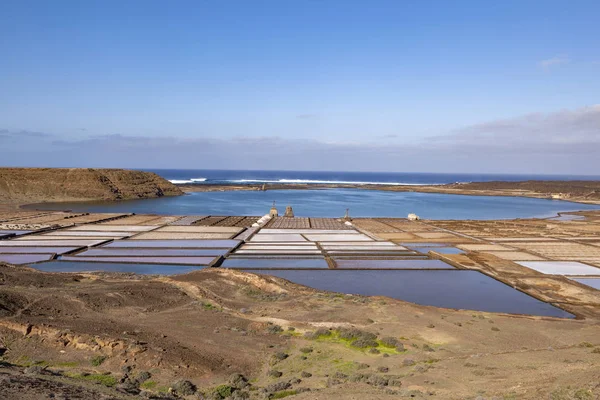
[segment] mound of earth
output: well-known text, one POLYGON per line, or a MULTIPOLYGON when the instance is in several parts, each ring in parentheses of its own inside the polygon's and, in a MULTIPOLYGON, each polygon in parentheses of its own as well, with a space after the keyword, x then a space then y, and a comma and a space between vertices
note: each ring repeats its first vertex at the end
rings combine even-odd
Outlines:
POLYGON ((30 203, 78 201, 105 200, 121 200, 180 195, 184 193, 173 184, 154 173, 149 172, 117 169, 92 169, 74 168, 66 169, 44 168, 0 168, 0 203, 17 204, 30 203))

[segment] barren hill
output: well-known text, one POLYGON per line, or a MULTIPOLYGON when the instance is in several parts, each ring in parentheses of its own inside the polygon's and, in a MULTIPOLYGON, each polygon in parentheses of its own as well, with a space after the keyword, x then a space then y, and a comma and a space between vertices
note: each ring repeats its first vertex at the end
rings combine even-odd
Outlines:
POLYGON ((120 200, 180 195, 184 193, 179 188, 154 173, 140 171, 117 169, 92 169, 74 168, 70 169, 40 168, 0 168, 0 203, 13 204, 48 202, 104 200, 120 200))

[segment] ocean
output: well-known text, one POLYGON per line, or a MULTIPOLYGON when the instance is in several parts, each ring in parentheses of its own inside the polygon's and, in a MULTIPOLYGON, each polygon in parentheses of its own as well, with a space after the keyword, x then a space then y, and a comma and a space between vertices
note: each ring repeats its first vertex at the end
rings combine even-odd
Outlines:
MULTIPOLYGON (((558 212, 599 209, 600 206, 582 204, 564 201, 515 197, 485 196, 472 196, 335 188, 335 189, 194 192, 184 196, 116 202, 66 203, 43 205, 45 209, 67 209, 83 212, 125 212, 188 215, 239 215, 260 216, 268 213, 274 201, 282 215, 287 205, 292 206, 296 217, 342 217, 348 208, 351 217, 396 217, 405 218, 410 212, 427 219, 505 219, 538 217, 542 218, 556 216, 558 212)), ((318 183, 425 184, 436 184, 490 180, 571 179, 594 179, 590 177, 561 176, 509 175, 441 174, 393 173, 318 172, 266 171, 165 170, 154 170, 161 176, 174 182, 199 184, 216 183, 240 184, 245 183, 318 183)))
POLYGON ((499 174, 432 173, 372 172, 341 172, 319 171, 292 171, 206 170, 163 169, 157 170, 150 170, 174 183, 181 184, 254 184, 270 183, 285 184, 310 183, 318 183, 376 184, 388 185, 397 184, 411 185, 428 184, 444 184, 461 182, 500 181, 547 180, 600 180, 600 176, 550 175, 541 175, 525 174, 521 175, 499 174))

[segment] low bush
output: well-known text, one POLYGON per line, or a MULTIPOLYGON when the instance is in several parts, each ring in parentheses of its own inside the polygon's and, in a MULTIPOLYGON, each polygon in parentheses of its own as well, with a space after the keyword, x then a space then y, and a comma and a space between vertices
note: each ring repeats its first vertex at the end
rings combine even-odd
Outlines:
POLYGON ((380 340, 382 346, 390 348, 394 348, 398 346, 399 342, 396 338, 392 337, 385 337, 380 340))
POLYGON ((97 357, 93 357, 90 361, 91 365, 96 367, 101 365, 107 358, 106 356, 95 356, 97 357))
POLYGON ((282 372, 274 370, 269 370, 267 374, 271 377, 278 378, 282 376, 283 374, 282 372))
POLYGON ((186 396, 195 394, 197 390, 196 386, 189 381, 185 380, 181 380, 174 383, 171 387, 178 394, 186 396))

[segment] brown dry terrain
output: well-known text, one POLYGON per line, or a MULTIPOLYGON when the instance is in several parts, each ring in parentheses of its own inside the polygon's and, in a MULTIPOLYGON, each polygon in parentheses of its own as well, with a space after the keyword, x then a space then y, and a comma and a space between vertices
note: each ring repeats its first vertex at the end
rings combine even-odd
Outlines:
MULTIPOLYGON (((536 298, 573 313, 578 318, 564 319, 438 308, 382 297, 368 297, 319 291, 278 279, 218 267, 170 277, 111 273, 47 273, 0 263, 0 399, 137 399, 141 398, 234 399, 396 399, 400 398, 596 400, 600 398, 600 291, 559 275, 546 275, 518 264, 512 260, 579 261, 600 268, 600 211, 571 212, 562 219, 409 221, 395 218, 360 218, 352 220, 353 227, 379 239, 398 243, 441 242, 466 250, 464 254, 429 253, 461 269, 480 271, 536 298)), ((6 229, 34 229, 37 225, 58 227, 74 223, 87 227, 179 223, 195 227, 246 224, 238 217, 132 215, 26 211, 12 211, 0 214, 6 229)), ((269 223, 281 229, 300 227, 335 229, 341 222, 330 219, 276 218, 269 223)))
POLYGON ((81 168, 65 169, 35 168, 0 168, 0 203, 5 207, 28 203, 104 200, 120 200, 180 195, 184 193, 173 184, 153 173, 140 171, 116 169, 85 169, 81 168))
POLYGON ((386 298, 373 298, 317 292, 282 280, 228 270, 210 269, 172 278, 109 274, 52 274, 6 265, 0 267, 0 347, 3 354, 0 369, 0 399, 38 399, 52 392, 67 398, 131 398, 159 396, 199 398, 176 383, 186 379, 208 398, 278 398, 287 394, 299 399, 367 399, 418 398, 460 399, 595 399, 600 393, 600 323, 599 319, 573 320, 517 316, 426 307, 386 298), (392 343, 376 352, 354 346, 339 335, 369 336, 392 343), (250 382, 242 383, 231 377, 240 373, 250 382))
MULTIPOLYGON (((407 185, 368 185, 340 184, 270 184, 264 185, 265 190, 284 190, 342 188, 347 188, 390 191, 436 193, 487 196, 512 196, 542 198, 557 198, 577 202, 593 204, 600 204, 600 181, 531 181, 513 182, 497 181, 495 182, 478 182, 459 184, 411 186, 407 185)), ((224 185, 198 184, 196 185, 178 185, 184 192, 242 190, 262 190, 263 186, 254 184, 244 185, 224 185)))

